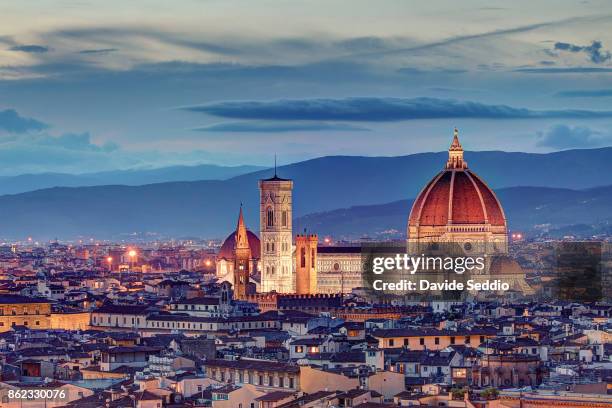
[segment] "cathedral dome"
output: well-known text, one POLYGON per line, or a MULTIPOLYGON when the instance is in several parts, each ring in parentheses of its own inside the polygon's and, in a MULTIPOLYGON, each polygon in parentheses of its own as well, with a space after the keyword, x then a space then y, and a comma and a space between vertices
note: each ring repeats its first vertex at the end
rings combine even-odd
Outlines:
POLYGON ((482 235, 491 233, 495 235, 483 239, 497 241, 505 241, 506 227, 506 219, 501 205, 495 194, 480 177, 468 168, 467 164, 463 159, 463 149, 459 141, 456 129, 453 140, 449 150, 449 157, 444 169, 433 178, 419 194, 415 200, 409 216, 408 228, 409 239, 417 239, 470 240, 470 236, 482 235))
POLYGON ((445 169, 433 178, 418 196, 413 205, 409 220, 410 225, 444 226, 448 224, 488 224, 496 226, 504 226, 505 222, 503 210, 493 191, 475 174, 467 169, 445 169))
MULTIPOLYGON (((230 260, 235 258, 234 250, 235 248, 235 242, 236 230, 226 238, 221 247, 217 256, 217 259, 223 259, 230 260)), ((260 259, 260 241, 256 234, 247 229, 247 236, 248 242, 251 252, 251 259, 260 259)))

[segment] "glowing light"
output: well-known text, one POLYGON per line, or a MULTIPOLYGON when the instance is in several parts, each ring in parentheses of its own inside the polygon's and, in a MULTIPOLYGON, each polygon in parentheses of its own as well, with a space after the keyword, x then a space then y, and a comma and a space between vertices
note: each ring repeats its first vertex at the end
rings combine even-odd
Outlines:
POLYGON ((206 260, 205 263, 206 266, 211 266, 211 261, 210 260, 206 260))
POLYGON ((136 255, 137 254, 135 250, 131 249, 133 250, 129 250, 128 255, 132 258, 134 258, 136 255))
POLYGON ((331 240, 329 237, 326 237, 324 240, 325 243, 328 244, 332 241, 331 240))
POLYGON ((108 259, 106 259, 108 263, 112 263, 113 259, 110 255, 109 257, 106 258, 108 259))

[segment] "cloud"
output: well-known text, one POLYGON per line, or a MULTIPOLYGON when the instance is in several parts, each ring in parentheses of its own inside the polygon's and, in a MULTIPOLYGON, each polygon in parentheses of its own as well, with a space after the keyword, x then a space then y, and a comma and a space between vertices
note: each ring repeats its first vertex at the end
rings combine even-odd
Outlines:
POLYGON ((107 142, 103 145, 99 145, 92 143, 90 134, 86 132, 87 133, 68 133, 58 136, 42 135, 34 137, 33 141, 42 146, 48 146, 59 147, 70 150, 100 152, 111 152, 118 150, 119 146, 112 142, 107 142))
POLYGON ((21 116, 14 109, 8 109, 4 110, 0 110, 0 129, 10 133, 23 133, 29 131, 36 131, 48 128, 48 125, 38 120, 21 116))
POLYGON ((75 134, 64 134, 57 136, 44 133, 28 134, 11 135, 0 137, 0 174, 10 175, 25 173, 52 172, 64 172, 79 173, 85 170, 94 170, 119 167, 137 163, 137 159, 133 159, 120 151, 118 146, 111 142, 99 145, 92 142, 89 133, 75 134))
POLYGON ((423 69, 414 67, 405 67, 397 70, 398 73, 403 74, 417 75, 436 74, 461 74, 469 71, 465 69, 455 68, 434 68, 430 70, 423 69))
MULTIPOLYGON (((84 133, 53 135, 45 133, 31 134, 24 134, 0 136, 0 175, 13 175, 29 173, 37 173, 56 172, 76 174, 80 173, 122 169, 145 168, 154 168, 173 165, 193 165, 210 162, 224 157, 224 153, 212 152, 194 149, 184 152, 176 152, 165 150, 125 150, 113 142, 97 143, 93 141, 89 133, 84 133)), ((230 154, 226 155, 235 162, 246 161, 253 153, 234 157, 230 154)))
POLYGON ((10 48, 11 51, 16 51, 30 53, 45 53, 49 51, 49 47, 45 46, 37 45, 31 44, 33 45, 16 45, 10 48))
POLYGON ((86 49, 78 51, 78 54, 88 55, 95 54, 107 54, 109 53, 118 51, 118 48, 103 48, 99 49, 86 49))
POLYGON ((565 51, 575 53, 584 52, 589 58, 592 63, 599 64, 605 62, 612 59, 612 54, 608 51, 602 50, 602 41, 592 41, 591 45, 587 46, 581 46, 563 42, 556 42, 554 45, 554 49, 560 51, 565 51))
POLYGON ((324 131, 369 131, 370 129, 353 125, 340 123, 315 123, 309 122, 305 123, 283 122, 256 121, 254 122, 230 122, 215 124, 208 126, 192 129, 196 131, 213 132, 233 132, 272 133, 324 131))
POLYGON ((580 148, 590 148, 603 146, 612 144, 612 138, 608 135, 603 135, 599 132, 586 127, 579 127, 581 126, 572 127, 561 124, 552 127, 545 132, 539 132, 537 146, 550 147, 559 149, 580 148))
POLYGON ((612 111, 564 110, 535 111, 523 108, 515 108, 504 105, 489 105, 477 102, 430 98, 402 98, 356 97, 340 99, 285 99, 269 101, 226 101, 193 106, 181 107, 182 110, 205 113, 214 116, 237 119, 282 120, 287 121, 347 121, 386 122, 407 120, 461 118, 496 119, 521 119, 544 118, 593 118, 612 117, 612 111))
POLYGON ((571 17, 571 18, 512 27, 472 34, 461 35, 448 37, 441 40, 405 47, 396 48, 350 55, 350 57, 367 56, 375 57, 385 54, 391 54, 420 51, 440 47, 476 40, 498 37, 514 34, 518 34, 557 26, 563 26, 571 23, 588 22, 593 22, 601 20, 608 20, 612 17, 609 15, 595 15, 593 16, 571 17))
POLYGON ((555 96, 562 97, 607 97, 612 96, 612 89, 598 89, 596 90, 579 90, 561 91, 555 94, 555 96))
POLYGON ((597 74, 598 73, 608 73, 612 72, 612 68, 590 67, 567 67, 563 68, 522 68, 516 69, 513 71, 522 73, 545 74, 572 74, 576 73, 580 74, 591 73, 597 74))

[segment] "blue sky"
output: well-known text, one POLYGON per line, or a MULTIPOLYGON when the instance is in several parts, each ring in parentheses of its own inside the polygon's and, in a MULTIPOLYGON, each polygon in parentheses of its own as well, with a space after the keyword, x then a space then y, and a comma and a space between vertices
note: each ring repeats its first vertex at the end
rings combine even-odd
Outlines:
POLYGON ((520 4, 506 1, 432 1, 426 2, 372 1, 243 1, 223 0, 124 2, 59 1, 9 2, 0 5, 0 175, 54 171, 77 173, 109 169, 205 163, 270 165, 276 152, 281 164, 329 154, 396 155, 446 149, 455 126, 459 128, 465 149, 541 152, 612 145, 612 5, 607 1, 535 1, 520 4))

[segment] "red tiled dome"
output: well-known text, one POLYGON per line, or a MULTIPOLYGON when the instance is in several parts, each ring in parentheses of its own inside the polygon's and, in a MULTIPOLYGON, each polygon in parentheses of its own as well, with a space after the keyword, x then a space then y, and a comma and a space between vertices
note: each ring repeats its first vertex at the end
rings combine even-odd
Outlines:
POLYGON ((409 218, 409 226, 444 226, 450 224, 489 224, 493 226, 506 226, 505 217, 501 206, 494 192, 474 173, 467 168, 467 164, 463 160, 463 150, 456 135, 449 151, 449 159, 445 169, 435 176, 418 195, 413 205, 409 218))
POLYGON ((438 174, 421 192, 415 201, 410 214, 409 221, 410 225, 444 226, 450 223, 455 224, 489 224, 495 226, 505 226, 505 221, 502 208, 494 193, 477 175, 467 169, 446 169, 438 174))
MULTIPOLYGON (((234 255, 235 239, 236 232, 235 231, 227 237, 221 247, 217 256, 217 259, 234 259, 234 255)), ((254 233, 247 229, 247 237, 249 245, 251 252, 251 259, 260 259, 260 241, 258 237, 254 233)))

